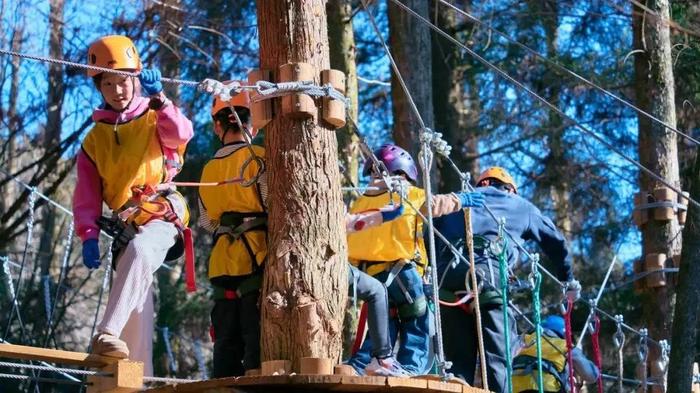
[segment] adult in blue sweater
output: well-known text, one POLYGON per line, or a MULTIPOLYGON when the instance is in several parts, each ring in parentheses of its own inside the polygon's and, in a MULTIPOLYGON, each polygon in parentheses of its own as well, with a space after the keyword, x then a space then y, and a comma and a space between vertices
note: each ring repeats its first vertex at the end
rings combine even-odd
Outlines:
MULTIPOLYGON (((517 188, 511 176, 503 168, 493 167, 483 172, 477 180, 477 190, 485 195, 485 203, 498 219, 505 218, 505 229, 520 243, 531 240, 537 243, 548 258, 559 280, 569 283, 567 296, 577 298, 581 287, 573 278, 571 258, 565 239, 549 218, 545 217, 537 207, 517 194, 517 188)), ((510 340, 511 348, 515 348, 518 338, 516 323, 512 316, 509 322, 509 337, 504 336, 505 327, 499 293, 499 281, 498 258, 490 246, 498 240, 499 225, 488 213, 485 207, 472 208, 475 263, 480 292, 481 312, 489 389, 495 392, 504 392, 507 385, 505 340, 510 340)), ((466 307, 441 307, 446 358, 453 363, 451 372, 473 384, 477 358, 477 337, 475 319, 468 304, 466 307)), ((453 298, 462 297, 466 290, 465 282, 469 280, 469 266, 454 255, 445 244, 437 244, 441 296, 445 294, 453 298)), ((464 212, 461 211, 435 219, 436 229, 446 236, 467 257, 468 253, 464 246, 466 233, 464 212)), ((513 241, 509 239, 506 251, 507 263, 511 266, 518 260, 519 252, 513 241)))

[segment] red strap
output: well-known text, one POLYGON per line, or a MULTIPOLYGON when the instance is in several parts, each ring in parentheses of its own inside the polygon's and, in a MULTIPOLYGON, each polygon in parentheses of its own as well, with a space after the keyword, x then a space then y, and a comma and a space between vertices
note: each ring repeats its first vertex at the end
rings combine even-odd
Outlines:
POLYGON ((236 291, 234 290, 225 290, 224 293, 224 298, 228 300, 234 300, 238 298, 238 295, 236 291))
POLYGON ((209 334, 212 342, 215 342, 216 340, 215 330, 213 325, 210 325, 209 330, 209 334))
POLYGON ((600 330, 600 319, 595 313, 593 316, 593 331, 591 334, 591 338, 594 361, 598 370, 598 376, 597 383, 598 393, 603 393, 602 368, 602 356, 600 348, 599 340, 600 330))
POLYGON ((565 319, 565 333, 567 352, 567 360, 569 365, 568 369, 570 390, 571 393, 576 393, 576 387, 574 375, 573 358, 573 339, 571 327, 571 314, 573 310, 573 299, 567 296, 567 307, 566 311, 564 315, 565 319))
POLYGON ((187 292, 195 292, 197 288, 196 285, 195 271, 193 242, 192 235, 190 228, 184 228, 182 232, 185 248, 185 272, 186 288, 187 292))
POLYGON ((360 316, 359 318, 355 340, 352 347, 352 354, 355 355, 359 350, 362 344, 365 335, 366 325, 368 314, 368 308, 367 303, 364 303, 361 308, 360 316))

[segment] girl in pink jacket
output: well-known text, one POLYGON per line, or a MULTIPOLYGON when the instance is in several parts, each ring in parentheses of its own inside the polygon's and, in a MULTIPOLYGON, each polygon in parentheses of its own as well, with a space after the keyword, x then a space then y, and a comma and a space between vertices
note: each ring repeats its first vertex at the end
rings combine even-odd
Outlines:
POLYGON ((91 66, 139 73, 138 78, 129 75, 93 70, 88 71, 104 100, 104 104, 93 112, 94 126, 86 136, 77 157, 78 178, 73 200, 75 227, 83 243, 83 262, 91 270, 100 266, 98 236, 101 228, 114 237, 113 246, 116 273, 103 317, 91 342, 92 353, 119 358, 128 358, 144 362, 146 375, 152 375, 153 296, 152 292, 153 274, 165 260, 182 254, 182 233, 190 216, 184 198, 168 184, 181 168, 185 147, 193 135, 192 124, 163 93, 158 69, 143 69, 138 54, 130 38, 122 36, 105 36, 92 43, 88 52, 88 61, 91 66), (102 217, 103 202, 112 213, 102 217), (139 96, 142 88, 149 98, 139 96))

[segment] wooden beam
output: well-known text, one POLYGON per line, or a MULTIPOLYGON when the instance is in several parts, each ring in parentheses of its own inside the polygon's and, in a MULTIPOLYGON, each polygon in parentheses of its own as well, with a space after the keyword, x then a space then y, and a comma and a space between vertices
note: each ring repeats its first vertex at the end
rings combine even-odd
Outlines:
POLYGON ((44 361, 52 363, 67 364, 93 368, 102 368, 112 363, 115 363, 118 359, 85 353, 34 347, 10 344, 0 344, 0 357, 7 358, 38 361, 44 361))

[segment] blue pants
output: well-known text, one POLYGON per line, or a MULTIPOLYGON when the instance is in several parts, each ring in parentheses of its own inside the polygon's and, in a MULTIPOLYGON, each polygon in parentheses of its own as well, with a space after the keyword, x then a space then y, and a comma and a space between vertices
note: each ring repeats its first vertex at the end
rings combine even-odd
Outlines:
MULTIPOLYGON (((388 287, 390 305, 399 308, 400 316, 391 318, 389 325, 391 343, 395 343, 398 337, 401 345, 396 353, 396 358, 407 371, 416 374, 424 374, 430 367, 430 316, 426 304, 426 300, 423 289, 423 282, 413 265, 406 265, 388 287), (410 310, 410 304, 418 305, 423 304, 422 311, 410 310), (408 297, 401 288, 400 281, 408 292, 408 297), (404 316, 411 312, 412 316, 404 316)), ((361 348, 351 358, 348 362, 357 372, 362 374, 366 366, 371 360, 372 340, 365 340, 361 348)), ((389 273, 383 272, 374 277, 385 283, 389 273)))
POLYGON ((366 303, 366 307, 368 307, 367 321, 369 336, 372 341, 371 357, 385 358, 391 356, 393 344, 390 340, 390 334, 387 315, 389 311, 387 291, 380 281, 365 273, 353 266, 348 264, 350 269, 348 277, 349 285, 349 296, 357 295, 359 299, 366 303))

